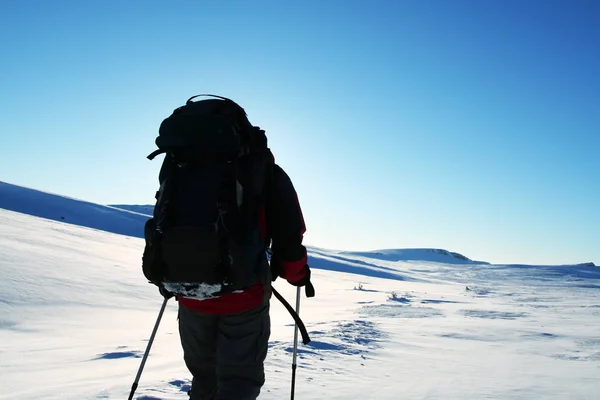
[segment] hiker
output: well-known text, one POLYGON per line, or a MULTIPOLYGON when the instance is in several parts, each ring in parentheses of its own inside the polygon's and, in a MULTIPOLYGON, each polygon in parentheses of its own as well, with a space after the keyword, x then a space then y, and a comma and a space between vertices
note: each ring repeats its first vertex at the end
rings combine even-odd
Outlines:
POLYGON ((314 296, 306 248, 302 243, 305 225, 295 188, 286 172, 276 163, 268 147, 265 132, 248 121, 245 111, 236 102, 215 95, 216 99, 189 101, 161 123, 156 145, 160 148, 147 158, 153 159, 157 154, 166 153, 159 176, 160 187, 153 216, 145 226, 146 244, 143 259, 144 274, 166 298, 175 297, 178 302, 179 333, 186 365, 193 377, 189 394, 191 400, 256 400, 265 381, 264 366, 270 334, 269 304, 272 292, 271 284, 278 276, 299 287, 305 287, 307 296, 314 296))

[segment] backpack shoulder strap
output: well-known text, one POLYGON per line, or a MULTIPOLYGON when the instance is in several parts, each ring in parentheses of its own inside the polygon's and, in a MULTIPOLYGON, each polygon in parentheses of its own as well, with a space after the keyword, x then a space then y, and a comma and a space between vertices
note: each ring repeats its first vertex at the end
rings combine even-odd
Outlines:
POLYGON ((159 150, 156 150, 147 156, 147 159, 152 160, 157 156, 161 154, 163 154, 167 152, 168 151, 161 149, 157 149, 159 150))

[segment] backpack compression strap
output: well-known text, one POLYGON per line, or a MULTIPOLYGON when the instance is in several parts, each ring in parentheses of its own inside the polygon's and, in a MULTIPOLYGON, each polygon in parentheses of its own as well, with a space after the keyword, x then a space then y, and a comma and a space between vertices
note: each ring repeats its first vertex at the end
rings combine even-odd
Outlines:
POLYGON ((297 313, 292 307, 285 299, 276 289, 272 287, 272 291, 275 296, 283 305, 288 311, 292 317, 295 321, 300 331, 304 345, 308 344, 311 340, 304 324, 297 313))

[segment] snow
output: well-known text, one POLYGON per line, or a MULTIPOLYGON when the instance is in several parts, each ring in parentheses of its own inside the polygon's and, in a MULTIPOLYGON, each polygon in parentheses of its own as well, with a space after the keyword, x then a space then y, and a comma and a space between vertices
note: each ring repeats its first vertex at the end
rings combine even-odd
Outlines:
POLYGON ((218 296, 220 291, 224 288, 221 284, 211 284, 203 283, 199 285, 197 283, 187 282, 172 282, 166 281, 164 284, 165 289, 170 292, 175 293, 182 297, 196 299, 207 299, 213 297, 218 296))
POLYGON ((438 262, 458 264, 470 264, 474 263, 481 264, 486 262, 474 261, 458 253, 452 252, 442 249, 384 249, 368 252, 344 252, 344 254, 389 261, 413 260, 438 262))
POLYGON ((154 206, 152 205, 129 205, 119 204, 109 205, 113 207, 138 213, 143 214, 150 216, 152 216, 154 208, 154 206))
POLYGON ((89 227, 110 232, 139 237, 143 237, 143 224, 148 219, 147 215, 113 207, 96 204, 10 184, 0 181, 0 208, 24 213, 53 220, 89 227))
MULTIPOLYGON (((313 341, 299 347, 296 399, 600 399, 600 269, 592 264, 544 266, 486 264, 439 249, 401 249, 366 252, 348 252, 309 248, 316 298, 302 300, 301 314, 313 341)), ((163 300, 155 287, 145 281, 141 269, 141 227, 149 216, 0 183, 0 388, 0 399, 126 399, 163 300)), ((177 330, 176 301, 169 301, 135 396, 136 400, 186 400, 191 377, 184 366, 177 330)), ((272 300, 272 333, 266 367, 267 381, 260 398, 274 400, 289 398, 292 354, 293 321, 281 304, 272 300)), ((295 288, 277 279, 274 286, 293 304, 295 288)))

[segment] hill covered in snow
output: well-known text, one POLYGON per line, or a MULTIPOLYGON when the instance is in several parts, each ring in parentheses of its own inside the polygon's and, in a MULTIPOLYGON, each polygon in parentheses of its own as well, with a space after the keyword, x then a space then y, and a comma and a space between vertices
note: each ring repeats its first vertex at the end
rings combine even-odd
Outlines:
MULTIPOLYGON (((153 205, 131 205, 119 204, 107 206, 1 182, 0 183, 0 208, 54 220, 92 228, 108 232, 143 238, 143 224, 153 213, 153 205)), ((448 263, 464 264, 481 263, 470 259, 460 254, 441 249, 389 249, 370 252, 342 252, 338 254, 390 261, 402 261, 415 260, 448 263)))
MULTIPOLYGON (((591 264, 561 266, 493 265, 474 261, 455 253, 434 249, 410 249, 345 252, 310 247, 309 251, 317 297, 302 300, 301 314, 313 341, 299 350, 296 398, 301 399, 452 399, 598 399, 598 373, 600 369, 600 269, 591 264)), ((127 398, 162 301, 155 287, 147 283, 141 272, 142 241, 139 232, 146 215, 4 184, 0 186, 0 331, 0 399, 90 400, 127 398)), ((169 302, 135 397, 139 400, 186 400, 191 376, 183 363, 177 328, 177 302, 169 302)), ((272 333, 266 367, 267 382, 260 399, 277 400, 289 397, 293 320, 276 300, 272 304, 272 333)), ((291 301, 296 289, 277 279, 274 286, 291 301)))
POLYGON ((122 209, 93 203, 68 197, 10 184, 0 181, 0 208, 18 212, 48 219, 124 235, 138 237, 143 237, 143 225, 149 216, 143 214, 122 209))
POLYGON ((461 254, 455 252, 451 252, 443 249, 426 249, 385 249, 366 252, 345 252, 345 254, 362 257, 371 258, 388 261, 401 261, 416 260, 447 263, 464 264, 487 264, 487 262, 477 261, 472 260, 461 254))

